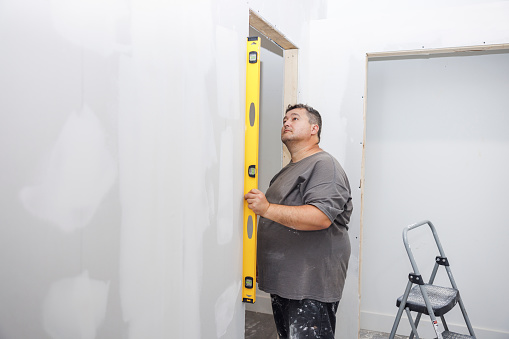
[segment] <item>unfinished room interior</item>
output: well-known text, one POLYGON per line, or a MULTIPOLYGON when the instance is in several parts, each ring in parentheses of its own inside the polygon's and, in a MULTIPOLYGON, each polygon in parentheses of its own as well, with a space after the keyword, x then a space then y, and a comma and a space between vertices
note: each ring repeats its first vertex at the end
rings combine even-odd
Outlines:
MULTIPOLYGON (((317 0, 1 0, 0 5, 0 115, 0 170, 0 339, 210 339, 277 339, 269 295, 258 289, 255 304, 242 301, 244 175, 246 98, 246 40, 253 35, 261 38, 259 189, 265 192, 273 175, 291 160, 279 139, 285 106, 301 102, 315 107, 324 118, 320 146, 336 158, 348 174, 354 206, 348 232, 352 248, 344 292, 338 308, 335 339, 374 338, 408 338, 413 331, 406 311, 400 315, 396 300, 404 295, 414 269, 405 245, 407 241, 424 280, 428 281, 439 253, 430 226, 408 228, 430 220, 447 256, 447 265, 441 264, 433 284, 449 287, 452 274, 462 300, 437 322, 441 331, 462 334, 443 338, 509 339, 509 296, 504 285, 509 278, 509 223, 505 214, 509 196, 509 1, 469 0, 431 1, 317 0)), ((417 328, 420 338, 437 338, 431 316, 423 314, 417 328)))

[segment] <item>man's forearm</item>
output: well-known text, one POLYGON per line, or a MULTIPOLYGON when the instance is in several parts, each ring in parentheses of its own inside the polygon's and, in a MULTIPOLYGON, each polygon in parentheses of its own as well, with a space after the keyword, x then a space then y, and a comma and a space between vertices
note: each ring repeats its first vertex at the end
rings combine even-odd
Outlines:
POLYGON ((271 220, 293 229, 305 231, 310 231, 326 229, 331 225, 331 221, 321 210, 316 207, 311 205, 293 206, 270 204, 266 212, 262 215, 263 217, 271 220))

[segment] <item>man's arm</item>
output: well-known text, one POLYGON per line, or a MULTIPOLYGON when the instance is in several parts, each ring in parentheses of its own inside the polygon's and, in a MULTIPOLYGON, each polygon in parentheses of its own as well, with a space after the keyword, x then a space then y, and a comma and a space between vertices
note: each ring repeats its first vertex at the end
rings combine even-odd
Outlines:
POLYGON ((270 204, 263 193, 257 189, 253 189, 245 195, 245 199, 248 203, 248 207, 258 215, 276 222, 293 229, 304 231, 322 230, 327 228, 332 224, 328 216, 315 206, 311 205, 291 206, 275 204, 270 204))

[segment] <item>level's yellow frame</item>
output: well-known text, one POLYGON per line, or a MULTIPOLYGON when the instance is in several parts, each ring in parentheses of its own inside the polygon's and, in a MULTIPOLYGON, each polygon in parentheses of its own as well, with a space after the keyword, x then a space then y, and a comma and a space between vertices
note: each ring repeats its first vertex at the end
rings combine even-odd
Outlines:
MULTIPOLYGON (((260 48, 261 42, 259 37, 247 38, 246 69, 246 96, 245 119, 245 153, 244 176, 244 194, 258 187, 258 160, 259 138, 259 109, 260 87, 260 48)), ((243 279, 242 284, 243 298, 243 302, 252 303, 256 302, 256 257, 257 235, 257 217, 253 211, 248 208, 248 203, 244 199, 243 214, 243 279)))

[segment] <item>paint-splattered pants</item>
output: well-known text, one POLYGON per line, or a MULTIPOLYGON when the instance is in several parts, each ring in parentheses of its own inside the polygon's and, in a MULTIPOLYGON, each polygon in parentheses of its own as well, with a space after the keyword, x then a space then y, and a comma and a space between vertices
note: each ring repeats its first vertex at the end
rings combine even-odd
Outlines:
POLYGON ((313 339, 334 339, 335 326, 336 322, 336 314, 339 302, 326 303, 310 299, 298 300, 293 300, 280 297, 271 293, 271 298, 274 317, 278 333, 280 339, 302 339, 306 338, 313 339))

